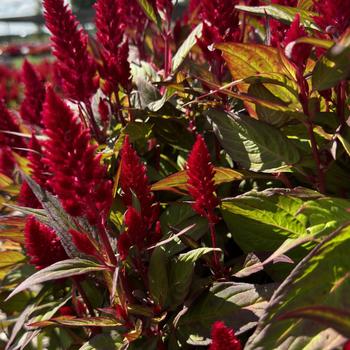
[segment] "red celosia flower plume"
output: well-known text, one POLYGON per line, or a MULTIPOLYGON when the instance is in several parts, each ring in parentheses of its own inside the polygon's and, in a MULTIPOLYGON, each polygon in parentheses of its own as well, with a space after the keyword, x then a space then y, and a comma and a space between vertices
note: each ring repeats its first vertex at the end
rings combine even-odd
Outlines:
POLYGON ((88 52, 87 47, 87 35, 83 30, 78 28, 79 24, 68 5, 65 5, 64 0, 44 0, 43 2, 46 25, 51 33, 51 38, 53 45, 53 53, 57 59, 57 69, 62 83, 62 87, 67 97, 77 101, 88 102, 90 97, 94 94, 97 88, 96 80, 94 78, 96 71, 96 64, 88 52))
POLYGON ((295 44, 294 41, 302 37, 306 37, 307 33, 304 27, 300 23, 300 14, 296 14, 295 18, 292 23, 289 29, 286 33, 282 44, 285 50, 287 56, 296 66, 300 68, 304 68, 311 51, 311 46, 307 44, 295 44))
POLYGON ((25 97, 21 105, 20 112, 22 119, 30 123, 35 125, 42 126, 42 120, 41 116, 42 108, 45 97, 45 87, 43 82, 38 74, 32 65, 26 60, 25 60, 23 64, 22 71, 22 80, 25 86, 25 97))
POLYGON ((313 0, 315 10, 319 15, 313 18, 318 26, 332 36, 336 38, 342 34, 350 25, 350 0, 313 0))
MULTIPOLYGON (((8 131, 17 133, 21 133, 19 125, 14 116, 7 108, 2 100, 0 100, 0 146, 3 147, 8 146, 13 149, 14 148, 26 148, 26 144, 23 138, 19 136, 12 134, 2 132, 4 131, 8 131)), ((21 154, 23 154, 22 150, 17 151, 21 154)))
POLYGON ((122 191, 122 199, 124 203, 128 208, 125 214, 125 222, 126 230, 120 236, 118 240, 118 249, 121 259, 125 259, 131 246, 136 246, 140 252, 146 247, 154 243, 159 240, 161 233, 159 222, 157 221, 159 212, 159 203, 155 202, 153 193, 151 192, 145 165, 141 163, 140 158, 129 142, 128 136, 126 136, 122 150, 120 183, 122 191), (133 193, 137 198, 140 205, 140 213, 133 206, 133 193))
POLYGON ((200 215, 207 218, 209 222, 213 223, 217 222, 218 218, 214 212, 215 207, 219 204, 219 200, 215 194, 214 177, 215 172, 210 160, 210 155, 206 145, 202 136, 198 134, 196 141, 188 158, 187 164, 188 186, 188 191, 195 201, 192 206, 195 211, 200 215))
POLYGON ((15 160, 12 153, 11 148, 7 146, 4 146, 0 144, 0 173, 4 174, 9 177, 11 177, 15 166, 15 160))
POLYGON ((124 40, 124 33, 126 25, 124 21, 126 15, 125 11, 125 7, 121 6, 120 1, 116 0, 98 0, 95 5, 96 13, 96 18, 97 38, 102 47, 101 54, 103 63, 100 67, 100 73, 102 78, 106 80, 104 91, 109 96, 113 91, 118 94, 118 83, 126 90, 129 91, 131 87, 130 72, 130 68, 128 60, 128 55, 129 51, 128 46, 128 42, 124 40))
POLYGON ((201 48, 206 59, 210 62, 213 72, 220 81, 223 75, 223 68, 224 62, 221 56, 221 52, 215 49, 209 48, 213 43, 227 42, 231 41, 236 42, 240 40, 241 34, 239 24, 239 14, 235 7, 240 2, 237 0, 202 0, 199 9, 199 19, 203 21, 203 26, 202 37, 198 39, 198 43, 201 48))
POLYGON ((44 153, 44 161, 48 166, 52 175, 49 184, 53 190, 58 196, 67 212, 74 216, 86 216, 91 224, 95 224, 101 220, 107 213, 110 207, 112 199, 111 182, 106 179, 105 168, 100 163, 100 157, 95 155, 96 147, 90 144, 90 135, 88 130, 84 128, 77 116, 71 110, 54 92, 52 88, 48 88, 44 105, 43 116, 43 120, 45 128, 44 132, 50 139, 44 143, 45 148, 44 153))
POLYGON ((33 133, 29 146, 30 152, 28 152, 27 158, 29 161, 29 166, 31 169, 31 176, 42 188, 52 192, 50 187, 48 181, 51 177, 50 169, 42 160, 43 156, 43 152, 41 144, 33 133))
POLYGON ((150 189, 148 178, 146 172, 147 171, 145 165, 141 163, 140 159, 135 150, 134 150, 129 142, 128 136, 126 136, 122 149, 121 164, 121 170, 120 183, 123 193, 122 198, 125 205, 132 206, 132 193, 135 194, 140 204, 142 216, 148 218, 153 222, 152 218, 156 217, 159 209, 153 205, 154 201, 154 196, 150 189))
POLYGON ((212 342, 208 350, 241 350, 242 348, 239 340, 235 336, 233 330, 225 326, 224 322, 218 321, 213 324, 212 328, 211 333, 212 342))
POLYGON ((59 238, 53 230, 35 219, 34 217, 28 217, 26 223, 24 237, 25 235, 25 246, 27 254, 30 259, 30 263, 34 265, 38 269, 42 269, 55 263, 62 260, 69 259, 61 243, 59 238))

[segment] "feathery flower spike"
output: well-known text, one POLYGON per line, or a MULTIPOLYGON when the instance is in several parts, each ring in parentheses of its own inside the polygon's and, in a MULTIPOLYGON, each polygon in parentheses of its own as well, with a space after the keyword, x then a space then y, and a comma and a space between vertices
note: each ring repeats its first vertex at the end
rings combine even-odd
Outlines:
POLYGON ((313 18, 318 26, 325 31, 335 38, 341 35, 350 25, 350 0, 313 0, 313 3, 315 10, 319 15, 314 17, 313 18))
POLYGON ((43 120, 45 128, 44 132, 49 138, 44 144, 44 161, 47 165, 52 173, 52 177, 48 182, 51 187, 61 200, 63 206, 67 212, 73 216, 85 216, 91 224, 96 224, 101 221, 107 213, 110 207, 112 199, 111 182, 106 179, 105 168, 100 163, 100 157, 95 155, 96 147, 90 144, 90 135, 88 130, 84 129, 78 118, 66 104, 55 94, 53 90, 49 87, 46 94, 43 113, 43 120))
POLYGON ((96 79, 94 79, 96 72, 96 65, 93 59, 88 52, 87 47, 87 35, 83 30, 78 28, 79 24, 68 5, 65 5, 64 0, 43 0, 45 22, 47 27, 51 33, 51 39, 53 46, 53 53, 56 57, 58 61, 56 66, 62 83, 62 87, 67 97, 76 101, 80 101, 87 104, 90 98, 97 89, 96 79))
POLYGON ((25 97, 21 105, 20 109, 20 113, 23 120, 38 126, 42 126, 41 114, 42 110, 43 103, 45 99, 45 87, 43 82, 38 74, 32 65, 26 60, 25 60, 23 64, 22 71, 22 80, 25 86, 25 97))
POLYGON ((127 91, 129 91, 131 87, 130 68, 128 60, 128 55, 129 51, 128 42, 124 40, 124 33, 126 26, 124 22, 125 15, 125 7, 121 6, 119 0, 98 0, 95 5, 96 13, 96 18, 97 38, 102 47, 101 54, 103 63, 99 68, 100 73, 102 78, 106 80, 104 91, 108 96, 113 92, 118 93, 118 83, 127 91))
POLYGON ((215 172, 210 160, 210 155, 206 145, 202 136, 198 134, 196 141, 188 158, 187 164, 188 186, 188 191, 195 201, 192 206, 195 211, 200 215, 207 218, 209 222, 213 223, 217 222, 218 218, 214 212, 215 207, 219 204, 219 200, 215 194, 214 177, 215 172))
POLYGON ((208 350, 241 350, 242 348, 239 340, 235 336, 233 330, 225 326, 224 322, 218 321, 213 324, 212 328, 211 333, 212 342, 208 350))
POLYGON ((287 57, 298 67, 304 69, 306 63, 311 51, 311 46, 307 44, 296 44, 293 42, 302 37, 307 36, 307 32, 300 22, 300 14, 298 13, 291 24, 289 29, 286 33, 282 44, 285 49, 287 57))
POLYGON ((32 216, 27 218, 24 232, 26 252, 30 259, 30 263, 38 269, 42 269, 55 263, 69 258, 60 242, 60 239, 52 229, 41 223, 32 216))
POLYGON ((156 218, 158 212, 157 207, 153 206, 154 200, 154 196, 150 189, 148 178, 146 173, 146 169, 145 165, 141 163, 140 159, 136 152, 132 147, 129 141, 129 137, 127 135, 122 148, 121 163, 121 168, 120 183, 123 193, 122 197, 123 201, 126 206, 132 206, 132 193, 135 194, 139 201, 141 209, 141 214, 144 218, 148 218, 153 223, 155 216, 156 218))
MULTIPOLYGON (((15 119, 14 115, 9 111, 2 100, 0 100, 0 131, 7 131, 19 133, 21 132, 18 123, 15 119)), ((26 148, 26 144, 22 137, 16 135, 0 132, 0 146, 3 147, 8 146, 11 148, 26 148)), ((18 153, 24 156, 24 151, 19 150, 18 153)))

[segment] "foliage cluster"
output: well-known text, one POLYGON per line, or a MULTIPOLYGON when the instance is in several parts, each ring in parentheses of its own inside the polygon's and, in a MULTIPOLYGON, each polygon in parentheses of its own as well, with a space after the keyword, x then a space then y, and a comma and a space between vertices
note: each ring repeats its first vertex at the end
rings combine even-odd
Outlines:
POLYGON ((191 0, 182 18, 174 18, 174 5, 170 0, 99 0, 94 4, 96 35, 88 35, 63 0, 43 0, 44 17, 51 36, 53 61, 34 65, 25 59, 21 72, 1 67, 0 90, 0 260, 2 345, 4 349, 156 350, 169 349, 254 350, 319 350, 348 348, 350 335, 350 181, 349 79, 350 75, 350 0, 308 0, 191 0))

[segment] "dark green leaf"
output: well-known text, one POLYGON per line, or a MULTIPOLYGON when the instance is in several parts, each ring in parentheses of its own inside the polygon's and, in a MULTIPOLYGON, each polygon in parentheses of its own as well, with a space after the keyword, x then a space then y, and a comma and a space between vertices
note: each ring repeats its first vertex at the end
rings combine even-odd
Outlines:
POLYGON ((210 290, 191 306, 187 313, 181 317, 178 323, 178 333, 179 339, 183 342, 196 339, 196 342, 204 342, 209 340, 211 327, 214 322, 219 320, 224 321, 227 326, 233 328, 236 333, 241 333, 253 327, 262 313, 276 286, 275 284, 267 285, 256 285, 244 283, 224 282, 222 283, 214 283, 210 290))
POLYGON ((158 305, 164 306, 168 293, 168 284, 167 261, 168 263, 167 255, 163 247, 156 247, 153 251, 151 256, 150 263, 148 271, 148 277, 150 294, 158 305))
POLYGON ((33 286, 47 281, 59 279, 74 276, 80 275, 92 272, 102 271, 108 268, 89 260, 81 259, 75 258, 77 259, 71 259, 58 262, 39 271, 32 275, 16 287, 8 297, 8 299, 22 291, 33 286))
POLYGON ((216 110, 209 110, 206 113, 213 127, 215 133, 226 152, 230 155, 232 159, 248 170, 266 172, 286 171, 300 160, 299 151, 294 145, 282 132, 270 125, 244 115, 240 116, 228 114, 224 112, 216 110))
POLYGON ((301 17, 301 22, 304 27, 319 30, 319 29, 311 18, 317 14, 300 8, 289 7, 275 4, 271 5, 263 6, 236 6, 237 9, 245 12, 257 15, 266 16, 266 15, 270 16, 287 24, 290 24, 294 19, 297 13, 299 13, 301 17))
POLYGON ((350 245, 350 228, 348 226, 336 230, 314 249, 310 252, 308 256, 299 263, 288 277, 276 291, 259 322, 257 329, 244 349, 251 350, 255 349, 268 350, 273 349, 288 350, 307 349, 311 350, 328 349, 334 349, 343 344, 344 338, 332 329, 326 329, 323 325, 307 319, 296 321, 292 319, 280 320, 281 316, 300 308, 316 306, 339 308, 344 311, 350 309, 349 299, 350 287, 349 271, 350 267, 350 260, 348 256, 350 245))

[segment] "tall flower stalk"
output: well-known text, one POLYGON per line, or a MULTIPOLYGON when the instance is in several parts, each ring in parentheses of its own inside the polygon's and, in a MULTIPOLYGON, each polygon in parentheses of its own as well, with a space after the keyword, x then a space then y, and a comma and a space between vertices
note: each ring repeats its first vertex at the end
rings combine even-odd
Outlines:
MULTIPOLYGON (((210 155, 202 135, 197 135, 196 141, 187 160, 188 191, 194 200, 192 207, 198 214, 204 217, 208 220, 209 224, 212 243, 213 248, 216 248, 216 238, 215 225, 218 221, 218 217, 215 213, 215 209, 220 202, 215 192, 214 179, 215 171, 210 159, 210 155)), ((214 265, 217 270, 219 267, 219 261, 216 252, 214 252, 214 265)))

